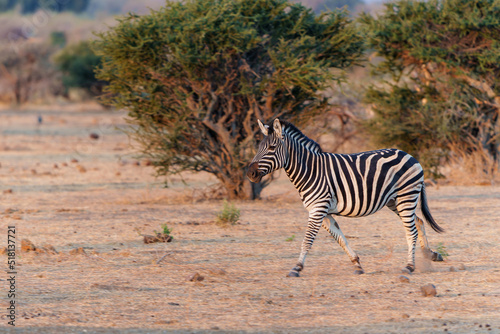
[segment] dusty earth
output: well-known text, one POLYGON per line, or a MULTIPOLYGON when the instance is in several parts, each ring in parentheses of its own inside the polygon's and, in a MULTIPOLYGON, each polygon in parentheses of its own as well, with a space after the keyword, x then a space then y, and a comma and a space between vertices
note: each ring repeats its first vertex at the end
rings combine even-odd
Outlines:
POLYGON ((375 215, 360 219, 338 219, 353 249, 359 253, 366 275, 356 276, 348 258, 323 230, 319 233, 300 279, 284 277, 297 260, 308 216, 283 172, 277 181, 265 190, 261 201, 235 203, 241 211, 240 223, 224 229, 213 223, 223 201, 201 201, 215 182, 209 175, 184 175, 185 184, 177 177, 166 190, 146 162, 134 159, 127 137, 118 129, 124 126, 123 114, 98 111, 0 111, 0 194, 1 248, 7 245, 7 226, 15 226, 17 242, 16 311, 15 330, 7 324, 8 289, 7 256, 2 254, 0 332, 61 333, 258 332, 295 333, 500 333, 500 186, 466 187, 445 186, 428 188, 431 211, 447 233, 438 235, 428 228, 429 241, 434 248, 441 244, 449 255, 444 263, 429 263, 419 254, 416 270, 405 283, 398 279, 406 258, 404 231, 396 216, 386 209, 375 215), (164 222, 173 230, 174 242, 144 244, 141 234, 154 234, 164 222), (438 289, 436 297, 424 297, 419 289, 430 282, 438 289), (40 251, 20 252, 21 239, 29 239, 40 251), (188 281, 196 272, 205 278, 200 281, 188 281), (59 253, 51 253, 49 245, 59 253))

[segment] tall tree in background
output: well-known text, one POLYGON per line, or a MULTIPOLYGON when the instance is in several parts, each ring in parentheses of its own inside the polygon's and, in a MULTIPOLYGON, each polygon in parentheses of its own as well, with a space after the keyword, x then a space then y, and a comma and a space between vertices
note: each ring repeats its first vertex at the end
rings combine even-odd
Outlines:
POLYGON ((258 132, 257 120, 270 121, 277 117, 297 120, 325 110, 327 100, 319 92, 336 80, 342 79, 343 74, 333 74, 332 68, 343 69, 357 62, 362 55, 362 40, 350 22, 345 12, 334 11, 319 17, 303 6, 282 0, 192 0, 181 3, 169 1, 164 8, 143 16, 131 15, 120 20, 119 24, 101 35, 95 46, 97 53, 103 57, 103 66, 97 77, 108 82, 109 104, 129 110, 129 120, 135 130, 133 136, 142 146, 143 153, 151 158, 160 175, 169 175, 186 170, 211 172, 222 182, 230 198, 257 198, 264 184, 252 186, 245 176, 244 170, 255 150, 255 137, 258 132))
POLYGON ((408 1, 404 0, 386 4, 386 10, 376 18, 366 15, 360 19, 367 31, 369 47, 384 59, 375 68, 375 72, 386 77, 386 83, 370 87, 365 100, 372 104, 375 115, 366 126, 377 143, 383 146, 396 145, 420 158, 435 176, 439 175, 439 167, 441 160, 453 151, 461 153, 484 152, 492 159, 498 161, 499 136, 500 90, 500 0, 450 0, 408 1))

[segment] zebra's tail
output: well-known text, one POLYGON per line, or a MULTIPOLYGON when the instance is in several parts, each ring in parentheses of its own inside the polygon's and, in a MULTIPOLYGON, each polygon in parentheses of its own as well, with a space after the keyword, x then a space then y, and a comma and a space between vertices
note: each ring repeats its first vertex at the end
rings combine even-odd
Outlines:
POLYGON ((429 209, 427 202, 427 200, 425 188, 425 184, 422 184, 422 188, 420 200, 421 200, 421 209, 424 217, 426 221, 434 231, 440 233, 444 232, 444 229, 438 225, 432 216, 429 209))

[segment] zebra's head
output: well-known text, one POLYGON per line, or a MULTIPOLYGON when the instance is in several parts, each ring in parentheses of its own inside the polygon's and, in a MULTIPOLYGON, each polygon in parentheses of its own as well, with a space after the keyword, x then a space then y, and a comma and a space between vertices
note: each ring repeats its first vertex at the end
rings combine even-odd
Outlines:
POLYGON ((258 119, 258 123, 261 130, 264 135, 264 139, 260 142, 257 154, 256 155, 251 162, 248 168, 247 175, 250 180, 251 181, 256 183, 261 181, 262 177, 278 169, 283 168, 288 154, 284 144, 282 126, 279 120, 275 119, 272 128, 264 124, 258 119))

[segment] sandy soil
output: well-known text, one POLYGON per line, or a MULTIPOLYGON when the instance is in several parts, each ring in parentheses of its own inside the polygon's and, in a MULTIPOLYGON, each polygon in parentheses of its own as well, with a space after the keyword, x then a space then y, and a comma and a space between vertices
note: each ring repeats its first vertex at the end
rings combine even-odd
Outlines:
MULTIPOLYGON (((37 333, 116 333, 203 332, 348 333, 500 333, 500 186, 428 188, 431 212, 447 232, 440 235, 427 229, 430 243, 435 248, 441 243, 449 254, 444 263, 429 263, 419 253, 416 270, 405 284, 398 279, 406 258, 404 231, 396 216, 388 210, 362 219, 338 219, 353 249, 359 253, 366 275, 356 276, 348 258, 323 230, 319 233, 300 279, 284 277, 297 260, 308 215, 284 174, 265 190, 261 201, 235 203, 241 211, 240 223, 225 229, 212 223, 223 205, 221 201, 197 201, 215 180, 208 175, 185 175, 186 185, 176 178, 167 190, 152 175, 152 168, 134 158, 126 136, 118 130, 125 124, 120 113, 47 111, 25 111, 0 111, 0 186, 1 248, 7 244, 7 226, 14 225, 17 233, 16 332, 37 333), (144 244, 140 234, 151 234, 165 222, 173 229, 174 242, 144 244), (21 239, 29 239, 38 247, 53 245, 59 254, 19 252, 21 239), (437 289, 437 297, 422 297, 420 286, 433 283, 437 289), (203 281, 191 282, 187 278, 195 272, 205 277, 203 281), (99 134, 99 139, 90 139, 90 133, 99 134), (36 123, 41 114, 42 124, 36 123)), ((0 332, 15 332, 7 323, 7 256, 2 256, 0 332)))

